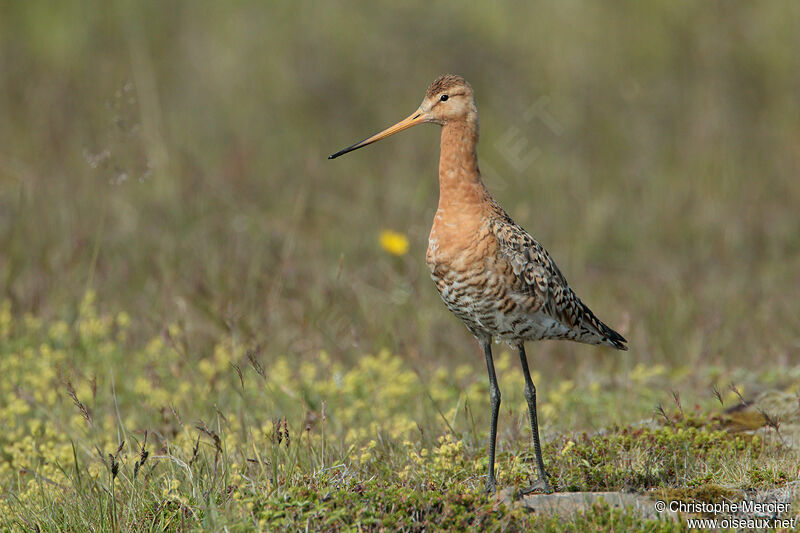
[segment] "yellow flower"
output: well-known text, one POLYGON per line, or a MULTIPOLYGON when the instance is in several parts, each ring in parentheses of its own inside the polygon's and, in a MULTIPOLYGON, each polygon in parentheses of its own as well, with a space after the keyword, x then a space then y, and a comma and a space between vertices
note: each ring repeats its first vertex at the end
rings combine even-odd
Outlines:
POLYGON ((666 373, 666 368, 662 365, 658 364, 650 366, 649 367, 639 362, 633 370, 630 375, 631 380, 641 384, 651 381, 653 377, 657 377, 666 373))
POLYGON ((409 247, 409 241, 405 235, 389 230, 385 230, 380 233, 379 241, 382 248, 388 253, 399 256, 405 255, 408 251, 409 247))
POLYGON ((131 317, 124 311, 117 314, 116 321, 118 326, 123 329, 127 328, 131 322, 131 317))
POLYGON ((574 441, 573 440, 569 440, 564 446, 561 451, 561 455, 565 455, 570 452, 570 451, 575 445, 574 441))

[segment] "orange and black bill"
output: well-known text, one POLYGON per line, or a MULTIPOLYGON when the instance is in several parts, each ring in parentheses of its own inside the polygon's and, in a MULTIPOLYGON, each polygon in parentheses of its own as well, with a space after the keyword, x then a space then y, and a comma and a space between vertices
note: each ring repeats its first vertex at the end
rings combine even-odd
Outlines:
POLYGON ((412 115, 392 126, 378 133, 359 142, 341 150, 329 156, 328 159, 333 159, 345 154, 373 143, 399 132, 414 126, 425 122, 427 117, 421 110, 417 110, 412 115))

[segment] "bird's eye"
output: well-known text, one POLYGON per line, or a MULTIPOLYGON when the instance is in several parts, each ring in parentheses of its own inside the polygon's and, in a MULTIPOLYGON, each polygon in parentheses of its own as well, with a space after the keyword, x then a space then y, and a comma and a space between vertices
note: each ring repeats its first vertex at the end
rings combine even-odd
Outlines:
POLYGON ((448 100, 449 96, 447 94, 443 94, 442 96, 441 94, 440 100, 443 102, 448 100))

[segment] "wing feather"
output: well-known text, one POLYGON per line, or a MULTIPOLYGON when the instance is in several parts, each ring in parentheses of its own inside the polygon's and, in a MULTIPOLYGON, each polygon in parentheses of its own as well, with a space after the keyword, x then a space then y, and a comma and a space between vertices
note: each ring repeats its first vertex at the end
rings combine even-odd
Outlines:
POLYGON ((568 328, 576 331, 576 340, 581 340, 583 334, 596 338, 597 343, 604 344, 620 349, 627 349, 624 338, 597 318, 591 310, 580 299, 569 286, 567 281, 545 248, 516 223, 504 212, 500 209, 500 216, 496 217, 492 225, 492 232, 496 237, 500 253, 509 263, 515 276, 524 283, 520 284, 529 296, 533 296, 536 308, 531 310, 545 313, 568 328))

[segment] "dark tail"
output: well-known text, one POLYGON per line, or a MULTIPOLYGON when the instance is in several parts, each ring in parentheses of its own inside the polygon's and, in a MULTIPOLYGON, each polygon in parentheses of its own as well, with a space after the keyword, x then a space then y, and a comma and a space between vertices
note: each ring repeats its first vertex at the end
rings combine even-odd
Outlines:
POLYGON ((603 340, 609 345, 615 348, 620 350, 627 351, 629 347, 625 344, 628 342, 624 337, 614 330, 605 324, 601 322, 602 328, 603 340))
POLYGON ((585 304, 583 304, 584 316, 584 321, 588 323, 600 338, 599 344, 609 346, 624 351, 628 350, 627 341, 624 337, 600 320, 594 314, 585 304))

